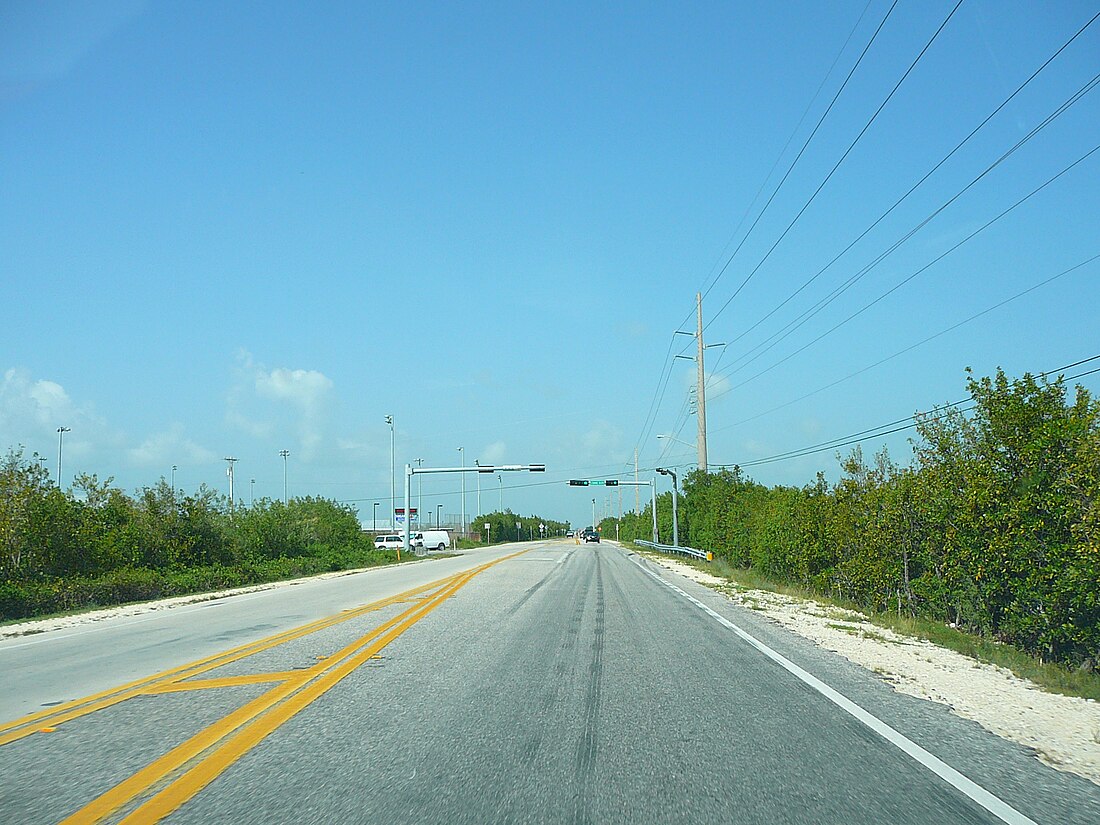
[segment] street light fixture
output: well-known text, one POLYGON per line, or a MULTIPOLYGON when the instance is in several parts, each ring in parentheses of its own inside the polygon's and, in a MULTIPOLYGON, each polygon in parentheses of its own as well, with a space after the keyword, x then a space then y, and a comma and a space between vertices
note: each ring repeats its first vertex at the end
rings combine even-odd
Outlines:
POLYGON ((286 448, 278 452, 283 459, 284 463, 284 506, 288 505, 287 492, 287 459, 290 453, 286 448))
POLYGON ((688 447, 695 450, 697 446, 677 438, 669 434, 659 434, 655 437, 660 440, 670 440, 688 447))
POLYGON ((71 428, 62 426, 57 428, 57 430, 59 437, 58 460, 58 478, 57 485, 60 490, 62 481, 62 453, 63 433, 72 431, 71 428))

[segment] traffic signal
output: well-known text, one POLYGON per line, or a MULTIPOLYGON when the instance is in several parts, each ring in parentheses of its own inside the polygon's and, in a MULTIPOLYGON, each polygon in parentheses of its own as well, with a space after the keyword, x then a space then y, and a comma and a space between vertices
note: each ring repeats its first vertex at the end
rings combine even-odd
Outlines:
POLYGON ((610 479, 605 481, 605 486, 619 486, 619 481, 615 479, 610 479))
POLYGON ((570 486, 589 486, 589 480, 570 480, 569 483, 570 486))

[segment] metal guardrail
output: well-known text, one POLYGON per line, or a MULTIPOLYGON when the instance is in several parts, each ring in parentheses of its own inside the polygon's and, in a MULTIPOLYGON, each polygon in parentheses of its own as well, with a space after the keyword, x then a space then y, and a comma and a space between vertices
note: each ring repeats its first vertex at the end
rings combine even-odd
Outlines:
POLYGON ((710 555, 708 552, 689 547, 668 545, 660 544, 645 540, 634 540, 635 544, 671 554, 679 554, 707 561, 711 560, 710 555))

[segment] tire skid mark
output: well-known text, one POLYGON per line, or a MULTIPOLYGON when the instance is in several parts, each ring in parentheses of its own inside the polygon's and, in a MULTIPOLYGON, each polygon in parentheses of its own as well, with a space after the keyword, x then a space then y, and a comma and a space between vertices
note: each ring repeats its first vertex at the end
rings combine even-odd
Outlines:
MULTIPOLYGON (((540 715, 549 714, 560 705, 561 696, 564 685, 568 682, 567 678, 576 646, 587 599, 587 587, 577 587, 574 592, 568 623, 556 651, 552 670, 555 678, 551 679, 547 688, 542 694, 537 709, 540 715)), ((539 730, 528 740, 523 749, 523 764, 528 768, 534 765, 541 751, 544 740, 544 730, 539 730)))
POLYGON ((595 766, 597 754, 597 729, 601 700, 604 637, 605 629, 605 605, 602 564, 599 552, 594 555, 596 570, 595 617, 587 691, 584 702, 584 729, 579 741, 575 769, 575 783, 577 794, 575 801, 573 821, 576 825, 587 825, 590 821, 588 786, 595 766))

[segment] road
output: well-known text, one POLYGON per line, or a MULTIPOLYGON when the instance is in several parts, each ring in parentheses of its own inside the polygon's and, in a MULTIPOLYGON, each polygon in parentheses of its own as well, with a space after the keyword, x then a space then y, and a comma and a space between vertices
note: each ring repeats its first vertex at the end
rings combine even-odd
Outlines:
POLYGON ((52 706, 26 725, 0 725, 0 822, 79 822, 264 823, 299 822, 766 823, 1094 823, 1100 820, 1100 788, 1044 766, 1025 751, 930 703, 896 694, 869 673, 616 546, 552 542, 516 546, 273 591, 249 600, 163 617, 20 647, 0 643, 5 711, 57 694, 35 691, 33 673, 9 691, 8 678, 34 658, 50 680, 72 663, 73 681, 91 700, 52 706), (89 678, 86 667, 121 650, 126 670, 89 678))

